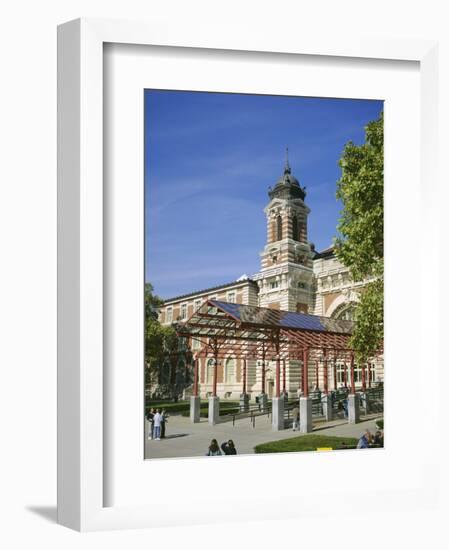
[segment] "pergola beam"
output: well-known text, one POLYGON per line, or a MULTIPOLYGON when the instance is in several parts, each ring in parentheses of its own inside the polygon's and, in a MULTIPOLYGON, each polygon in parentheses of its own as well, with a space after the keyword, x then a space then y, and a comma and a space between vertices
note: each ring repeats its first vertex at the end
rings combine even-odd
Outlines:
MULTIPOLYGON (((344 361, 353 363, 354 351, 349 347, 350 333, 328 331, 278 326, 273 326, 272 321, 265 324, 259 322, 255 323, 241 320, 236 316, 220 308, 219 304, 208 301, 183 324, 176 327, 178 335, 199 341, 202 349, 196 352, 197 357, 206 357, 213 356, 216 361, 227 357, 234 356, 238 358, 262 360, 262 383, 264 383, 266 361, 303 360, 305 349, 307 357, 313 359, 317 353, 323 353, 326 357, 324 370, 328 371, 328 362, 332 353, 334 370, 333 375, 335 386, 336 380, 336 362, 338 357, 344 361)), ((345 367, 345 381, 349 378, 345 367)), ((332 328, 343 326, 333 323, 332 328)), ((378 354, 383 352, 379 349, 378 354)))

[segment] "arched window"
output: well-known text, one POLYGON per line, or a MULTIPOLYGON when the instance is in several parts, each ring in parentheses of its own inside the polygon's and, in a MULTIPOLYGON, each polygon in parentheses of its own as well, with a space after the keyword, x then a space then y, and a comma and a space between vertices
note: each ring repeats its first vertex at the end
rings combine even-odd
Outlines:
POLYGON ((277 218, 277 240, 282 240, 282 219, 281 215, 278 215, 277 218))
POLYGON ((206 370, 206 383, 211 383, 213 382, 214 370, 214 359, 210 359, 207 361, 206 370))
POLYGON ((299 241, 298 226, 298 220, 296 215, 294 215, 292 219, 292 239, 298 241, 299 241))
POLYGON ((332 316, 334 319, 343 320, 354 320, 355 303, 351 303, 349 304, 343 304, 335 310, 332 316))
POLYGON ((225 367, 225 383, 228 384, 232 384, 236 382, 236 364, 235 359, 231 358, 230 358, 226 360, 225 367))

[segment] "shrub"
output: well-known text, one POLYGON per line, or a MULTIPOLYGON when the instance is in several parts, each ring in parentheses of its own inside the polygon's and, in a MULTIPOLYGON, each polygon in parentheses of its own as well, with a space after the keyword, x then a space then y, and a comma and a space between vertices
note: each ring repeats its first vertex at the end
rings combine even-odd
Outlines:
POLYGON ((378 429, 383 430, 384 428, 384 419, 382 418, 380 418, 375 420, 375 424, 378 429))

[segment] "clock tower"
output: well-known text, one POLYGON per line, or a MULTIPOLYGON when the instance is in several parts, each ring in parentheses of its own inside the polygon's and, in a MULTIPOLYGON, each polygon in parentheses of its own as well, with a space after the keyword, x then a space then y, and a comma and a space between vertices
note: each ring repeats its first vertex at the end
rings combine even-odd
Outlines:
POLYGON ((305 203, 306 192, 293 175, 289 164, 288 149, 283 174, 278 180, 273 188, 269 187, 268 194, 270 200, 264 211, 267 219, 267 238, 265 247, 260 254, 261 258, 261 271, 252 278, 259 284, 259 306, 305 313, 311 313, 313 306, 313 275, 312 258, 314 253, 307 237, 307 220, 310 210, 305 203))

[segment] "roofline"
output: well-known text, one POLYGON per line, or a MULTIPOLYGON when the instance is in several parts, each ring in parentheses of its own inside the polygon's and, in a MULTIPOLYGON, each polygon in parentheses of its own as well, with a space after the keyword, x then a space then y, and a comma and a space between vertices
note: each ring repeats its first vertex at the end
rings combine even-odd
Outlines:
POLYGON ((212 291, 220 290, 221 289, 228 288, 232 286, 241 286, 249 283, 258 288, 257 282, 250 278, 239 281, 235 281, 197 291, 196 291, 166 299, 163 300, 163 304, 164 306, 172 302, 178 301, 184 298, 188 298, 196 295, 200 295, 209 293, 212 291))
POLYGON ((322 259, 331 257, 335 257, 335 248, 336 247, 332 246, 325 249, 320 252, 316 252, 316 254, 313 259, 314 260, 322 259))
MULTIPOLYGON (((283 313, 287 313, 306 316, 307 317, 312 317, 320 319, 330 319, 330 320, 342 322, 349 325, 354 328, 356 322, 348 320, 339 320, 324 316, 292 311, 272 309, 268 307, 250 306, 247 304, 234 304, 240 307, 255 307, 258 309, 270 311, 278 311, 283 313)), ((219 304, 229 302, 223 302, 219 300, 214 300, 208 299, 207 303, 213 302, 213 306, 219 308, 224 313, 228 315, 243 325, 244 324, 249 326, 262 327, 267 327, 266 323, 245 322, 240 319, 238 319, 227 311, 222 308, 219 304)), ((275 327, 284 330, 303 331, 321 334, 323 331, 315 329, 305 328, 298 329, 297 327, 275 327)), ((326 330, 324 332, 335 335, 352 336, 352 332, 338 332, 326 330)))

